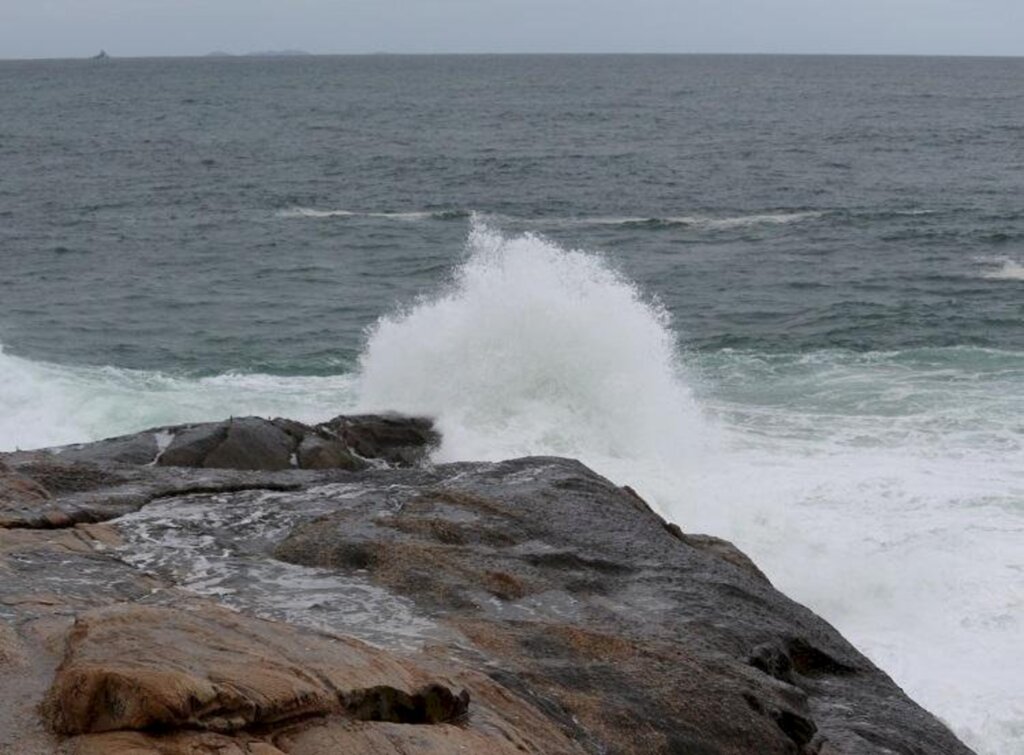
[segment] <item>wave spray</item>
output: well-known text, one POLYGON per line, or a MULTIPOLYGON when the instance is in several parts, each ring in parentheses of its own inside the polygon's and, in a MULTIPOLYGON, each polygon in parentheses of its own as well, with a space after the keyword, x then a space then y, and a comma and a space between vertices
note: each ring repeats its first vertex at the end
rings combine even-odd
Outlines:
POLYGON ((476 222, 468 240, 469 255, 442 293, 382 319, 373 327, 361 364, 359 395, 364 409, 391 409, 434 416, 445 439, 437 460, 493 460, 533 454, 574 456, 604 472, 639 463, 660 467, 693 457, 703 437, 701 413, 683 379, 668 314, 596 255, 566 250, 532 233, 510 239, 476 222))

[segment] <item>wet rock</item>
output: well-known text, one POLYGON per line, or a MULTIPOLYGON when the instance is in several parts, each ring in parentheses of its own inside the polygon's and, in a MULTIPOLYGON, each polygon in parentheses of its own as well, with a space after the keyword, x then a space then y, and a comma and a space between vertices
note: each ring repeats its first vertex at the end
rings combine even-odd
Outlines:
POLYGON ((430 419, 409 417, 398 415, 355 415, 337 417, 318 426, 342 439, 352 451, 365 458, 379 459, 396 466, 410 466, 424 461, 428 455, 440 442, 440 435, 436 432, 430 419))
POLYGON ((66 447, 60 451, 63 461, 94 463, 104 463, 109 462, 138 465, 148 464, 153 462, 160 451, 156 433, 148 431, 92 443, 66 447))
MULTIPOLYGON (((770 584, 769 580, 750 558, 729 541, 712 536, 700 534, 685 534, 680 530, 677 535, 686 544, 714 555, 731 564, 747 572, 758 579, 770 584)), ((677 525, 670 526, 679 529, 677 525)))
POLYGON ((716 538, 673 532, 633 491, 618 488, 576 462, 538 457, 491 464, 462 464, 434 469, 432 484, 347 502, 335 512, 300 524, 278 546, 274 555, 289 562, 371 576, 377 583, 412 600, 426 614, 456 627, 502 676, 503 683, 534 697, 551 718, 597 751, 644 752, 786 753, 812 751, 816 742, 838 742, 858 737, 847 711, 873 723, 873 734, 891 750, 943 754, 969 752, 937 721, 906 698, 890 680, 824 622, 773 589, 762 573, 732 545, 716 538))
MULTIPOLYGON (((125 465, 140 466, 154 464, 169 467, 207 468, 274 471, 296 466, 311 469, 340 469, 355 471, 371 466, 365 460, 375 460, 389 466, 413 466, 424 461, 441 440, 430 419, 392 415, 340 416, 314 427, 291 420, 278 418, 272 420, 255 417, 234 418, 220 422, 162 427, 107 440, 49 449, 49 455, 59 457, 62 464, 125 465)), ((8 455, 24 459, 34 452, 19 452, 8 455)))
POLYGON ((297 459, 299 467, 306 469, 342 469, 352 471, 358 471, 366 468, 370 465, 365 461, 352 454, 344 444, 338 441, 326 439, 311 433, 303 438, 297 449, 297 459))
POLYGON ((522 755, 527 752, 542 755, 581 755, 586 752, 546 722, 535 720, 520 721, 516 728, 499 729, 496 721, 469 728, 452 725, 413 727, 392 723, 369 723, 346 725, 331 723, 316 725, 294 732, 287 732, 275 738, 275 743, 290 755, 337 755, 341 753, 364 753, 376 755, 451 755, 456 752, 471 755, 522 755), (540 725, 535 729, 530 728, 531 723, 540 725))
POLYGON ((126 481, 123 476, 109 473, 91 463, 68 463, 68 459, 62 456, 57 458, 49 457, 18 466, 18 471, 24 478, 29 478, 55 496, 70 493, 77 493, 115 485, 126 481))
POLYGON ((159 457, 157 463, 163 466, 177 466, 225 469, 276 471, 290 468, 292 454, 297 443, 295 437, 268 420, 252 417, 227 420, 222 423, 197 426, 177 433, 166 449, 159 457))
POLYGON ((793 672, 793 664, 787 652, 778 643, 770 642, 757 646, 752 652, 749 659, 750 665, 768 675, 788 684, 794 683, 793 672))
POLYGON ((50 493, 44 487, 34 480, 11 469, 4 462, 0 461, 0 506, 7 506, 38 503, 50 499, 50 493))
POLYGON ((244 418, 229 421, 225 438, 204 457, 203 466, 208 468, 273 471, 287 469, 292 466, 290 459, 296 444, 292 436, 271 422, 257 418, 244 418))
POLYGON ((150 445, 118 442, 77 447, 87 457, 50 452, 9 453, 1 480, 16 480, 0 503, 0 628, 0 691, 0 752, 315 755, 339 753, 673 753, 855 755, 888 751, 932 755, 966 755, 970 751, 825 622, 775 590, 746 556, 724 540, 686 533, 661 519, 642 499, 571 460, 544 457, 495 463, 423 464, 438 438, 427 420, 370 416, 340 418, 316 427, 282 420, 245 419, 146 432, 163 452, 158 463, 126 464, 150 445), (260 470, 209 468, 213 464, 262 466, 260 470), (371 465, 356 472, 344 468, 345 458, 371 465))
POLYGON ((20 664, 24 664, 25 660, 22 645, 14 629, 4 624, 0 624, 0 666, 20 664))
POLYGON ((162 452, 157 460, 158 464, 164 466, 199 467, 204 466, 205 458, 227 438, 228 422, 198 425, 176 433, 167 448, 162 452))
POLYGON ((455 669, 458 683, 416 662, 345 637, 324 635, 249 617, 213 605, 186 600, 183 607, 116 605, 82 613, 68 636, 66 653, 41 708, 51 729, 70 737, 64 751, 78 754, 155 753, 170 755, 204 753, 287 753, 295 755, 372 751, 381 755, 464 751, 486 753, 573 753, 580 752, 556 727, 487 677, 455 669), (470 695, 464 684, 480 689, 481 707, 470 716, 470 695))
POLYGON ((114 732, 105 734, 81 736, 68 741, 62 750, 62 755, 287 755, 270 743, 253 736, 230 737, 207 732, 174 732, 157 736, 138 732, 114 732))
POLYGON ((411 694, 393 687, 381 686, 361 690, 342 696, 349 715, 358 720, 411 724, 425 724, 456 723, 465 719, 468 714, 470 698, 468 691, 464 690, 457 694, 447 687, 435 683, 426 686, 411 694))
POLYGON ((56 733, 71 735, 123 730, 194 728, 224 733, 314 715, 341 713, 345 708, 373 709, 400 720, 403 713, 421 723, 435 723, 431 716, 454 710, 451 700, 463 702, 463 713, 469 699, 435 682, 428 682, 425 672, 355 640, 321 637, 278 624, 251 619, 211 605, 185 611, 170 608, 118 605, 81 614, 68 638, 68 649, 44 704, 45 716, 56 733))

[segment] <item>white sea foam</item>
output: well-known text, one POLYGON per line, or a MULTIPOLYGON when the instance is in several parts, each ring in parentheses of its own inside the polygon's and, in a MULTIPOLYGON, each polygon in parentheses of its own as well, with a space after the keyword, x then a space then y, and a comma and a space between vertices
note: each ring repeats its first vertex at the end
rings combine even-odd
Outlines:
MULTIPOLYGON (((683 215, 662 217, 640 216, 629 216, 523 219, 505 218, 510 222, 524 222, 541 226, 576 225, 640 225, 689 227, 700 230, 727 230, 766 225, 785 225, 822 217, 827 213, 820 211, 791 211, 787 212, 758 213, 736 216, 683 215)), ((304 207, 293 207, 276 212, 277 217, 287 219, 371 218, 408 221, 432 219, 474 218, 478 221, 485 215, 456 210, 446 211, 407 211, 403 212, 357 211, 342 209, 320 209, 304 207)), ((487 215, 490 220, 499 216, 487 215)))
POLYGON ((667 314, 594 256, 563 250, 532 234, 509 240, 479 224, 470 233, 471 256, 459 270, 447 291, 403 313, 383 318, 375 327, 362 360, 359 393, 363 408, 394 408, 437 415, 445 439, 439 458, 500 459, 532 449, 590 459, 646 459, 656 464, 687 456, 683 451, 701 440, 700 415, 685 385, 676 378, 678 366, 667 314))
POLYGON ((708 217, 684 217, 677 219, 699 227, 715 229, 727 229, 740 228, 761 225, 785 225, 822 217, 825 213, 814 211, 806 211, 804 212, 772 213, 756 214, 745 216, 720 218, 708 217))
POLYGON ((255 374, 230 374, 201 378, 176 377, 159 373, 103 367, 74 367, 35 362, 4 353, 0 348, 0 450, 41 447, 101 438, 166 424, 214 419, 233 415, 286 416, 309 421, 323 420, 342 412, 351 402, 353 380, 347 376, 321 377, 278 376, 255 374))
POLYGON ((280 218, 312 218, 316 219, 337 218, 373 218, 406 221, 413 221, 429 219, 446 219, 452 217, 468 217, 467 213, 459 211, 416 211, 394 212, 355 211, 340 209, 331 209, 325 210, 302 207, 295 207, 279 211, 276 215, 280 218))
POLYGON ((699 409, 675 354, 667 315, 597 257, 560 248, 534 235, 508 239, 477 224, 470 237, 468 258, 444 292, 377 323, 363 357, 359 391, 363 408, 392 408, 435 415, 445 436, 440 459, 500 458, 530 453, 577 456, 617 482, 631 484, 686 530, 713 532, 733 539, 763 566, 781 589, 820 612, 891 673, 911 695, 949 722, 979 753, 1006 755, 1014 752, 1024 727, 1024 695, 1014 663, 1024 620, 1024 450, 1019 417, 1024 416, 1024 358, 1011 352, 866 355, 856 359, 828 352, 789 358, 788 362, 741 354, 723 354, 724 365, 700 364, 709 384, 696 383, 704 411, 699 409))
POLYGON ((343 217, 354 217, 360 215, 358 213, 346 210, 323 210, 312 208, 299 207, 289 208, 290 209, 281 210, 276 213, 277 217, 282 218, 320 218, 343 217))
POLYGON ((981 276, 987 279, 1000 280, 1015 280, 1024 281, 1024 263, 1008 258, 1000 258, 992 262, 1001 263, 1001 265, 998 269, 985 271, 981 276))

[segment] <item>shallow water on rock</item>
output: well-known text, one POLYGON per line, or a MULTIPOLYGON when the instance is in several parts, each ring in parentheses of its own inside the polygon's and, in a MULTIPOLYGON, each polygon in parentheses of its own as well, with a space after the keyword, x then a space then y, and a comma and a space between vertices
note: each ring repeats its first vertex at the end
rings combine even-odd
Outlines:
POLYGON ((341 632, 370 643, 389 648, 414 650, 429 640, 452 640, 454 633, 419 614, 411 602, 375 585, 360 575, 290 564, 273 558, 270 551, 295 525, 338 509, 347 500, 380 493, 358 485, 332 484, 293 494, 255 491, 239 493, 175 497, 161 500, 117 520, 117 527, 125 542, 118 555, 133 566, 160 577, 185 590, 215 599, 219 603, 264 618, 279 620, 325 632, 341 632))

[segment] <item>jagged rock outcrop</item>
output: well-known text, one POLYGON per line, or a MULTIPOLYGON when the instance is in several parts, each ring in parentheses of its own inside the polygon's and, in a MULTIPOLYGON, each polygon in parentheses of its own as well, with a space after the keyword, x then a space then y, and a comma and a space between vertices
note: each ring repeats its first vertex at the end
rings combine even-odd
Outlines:
POLYGON ((825 622, 778 592, 747 557, 725 540, 686 533, 661 519, 630 488, 620 488, 575 461, 548 457, 432 466, 420 464, 439 439, 427 420, 393 417, 343 417, 315 426, 250 418, 156 430, 84 446, 5 455, 0 486, 0 753, 324 754, 332 753, 678 753, 850 755, 885 752, 952 755, 970 751, 825 622))
POLYGON ((384 415, 340 416, 312 427, 292 420, 251 417, 233 418, 220 422, 163 427, 113 439, 55 449, 63 460, 90 463, 114 463, 219 469, 278 471, 292 468, 356 470, 376 465, 409 466, 422 462, 441 439, 427 419, 384 415))

